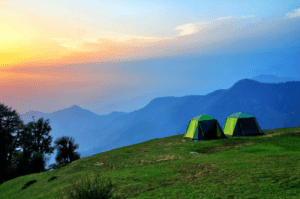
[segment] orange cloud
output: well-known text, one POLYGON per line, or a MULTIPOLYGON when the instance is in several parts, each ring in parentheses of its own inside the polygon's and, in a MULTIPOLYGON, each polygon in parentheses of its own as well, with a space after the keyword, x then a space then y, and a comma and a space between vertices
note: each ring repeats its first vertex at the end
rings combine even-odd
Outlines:
POLYGON ((53 15, 54 18, 44 17, 52 14, 46 10, 43 11, 44 16, 42 17, 35 12, 30 6, 26 11, 10 5, 10 9, 14 11, 13 13, 6 10, 2 13, 7 17, 0 19, 0 68, 24 67, 39 66, 55 66, 68 64, 94 62, 105 62, 126 59, 126 56, 133 56, 144 49, 149 44, 156 43, 164 38, 136 36, 138 35, 128 35, 115 32, 94 30, 84 24, 77 23, 71 18, 66 18, 60 15, 53 15))
MULTIPOLYGON (((24 18, 21 22, 10 17, 10 25, 4 24, 0 19, 0 26, 1 30, 0 35, 1 40, 0 45, 0 68, 19 67, 44 66, 55 66, 71 64, 75 64, 99 62, 114 62, 128 60, 136 60, 167 56, 174 56, 186 53, 196 48, 205 50, 206 47, 219 41, 241 34, 241 30, 238 23, 243 24, 242 20, 246 21, 254 17, 253 15, 238 17, 227 17, 219 18, 206 22, 191 23, 179 25, 173 29, 178 32, 176 37, 148 37, 136 35, 128 35, 116 32, 96 30, 84 24, 75 23, 74 19, 64 18, 60 19, 57 15, 55 19, 47 17, 42 17, 29 13, 21 13, 24 11, 20 10, 17 14, 24 18)), ((245 33, 249 32, 246 29, 245 33)))

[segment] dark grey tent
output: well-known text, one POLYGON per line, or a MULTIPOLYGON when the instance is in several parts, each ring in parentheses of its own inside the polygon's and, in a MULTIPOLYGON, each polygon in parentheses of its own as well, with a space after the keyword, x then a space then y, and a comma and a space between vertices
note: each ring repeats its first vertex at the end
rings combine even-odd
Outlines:
POLYGON ((214 139, 227 138, 224 134, 222 129, 216 119, 208 115, 201 115, 196 117, 195 117, 191 120, 190 121, 184 137, 192 138, 194 141, 203 140, 209 140, 214 139))
POLYGON ((258 124, 255 117, 251 115, 244 113, 238 112, 240 113, 235 113, 229 116, 226 120, 223 131, 224 131, 225 135, 232 135, 233 137, 238 136, 246 136, 261 135, 265 135, 265 133, 263 133, 258 124))

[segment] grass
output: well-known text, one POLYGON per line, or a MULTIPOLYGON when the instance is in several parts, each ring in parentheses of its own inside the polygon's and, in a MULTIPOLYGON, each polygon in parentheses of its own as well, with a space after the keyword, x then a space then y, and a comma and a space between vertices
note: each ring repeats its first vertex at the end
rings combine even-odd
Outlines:
POLYGON ((129 146, 116 149, 77 160, 61 168, 47 172, 23 176, 6 182, 0 185, 0 199, 41 198, 140 198, 144 199, 161 198, 210 198, 244 198, 248 199, 261 198, 299 198, 300 188, 300 127, 295 128, 288 128, 268 130, 263 131, 268 135, 251 137, 229 137, 228 139, 197 142, 187 139, 182 139, 183 134, 159 139, 155 139, 129 146))

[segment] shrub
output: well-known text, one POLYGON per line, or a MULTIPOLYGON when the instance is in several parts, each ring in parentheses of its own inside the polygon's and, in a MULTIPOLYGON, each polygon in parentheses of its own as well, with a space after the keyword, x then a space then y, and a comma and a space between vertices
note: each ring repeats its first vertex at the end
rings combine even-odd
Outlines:
MULTIPOLYGON (((88 181, 86 181, 86 178, 83 179, 81 184, 74 182, 72 183, 73 189, 66 189, 67 194, 67 198, 78 199, 110 199, 108 198, 114 199, 118 199, 121 197, 119 196, 114 196, 112 193, 113 186, 110 179, 105 183, 104 181, 106 180, 102 180, 102 183, 100 183, 99 178, 99 174, 98 174, 95 179, 94 183, 91 183, 88 178, 88 175, 87 177, 88 181)), ((58 198, 62 198, 60 193, 58 189, 57 192, 58 198)))

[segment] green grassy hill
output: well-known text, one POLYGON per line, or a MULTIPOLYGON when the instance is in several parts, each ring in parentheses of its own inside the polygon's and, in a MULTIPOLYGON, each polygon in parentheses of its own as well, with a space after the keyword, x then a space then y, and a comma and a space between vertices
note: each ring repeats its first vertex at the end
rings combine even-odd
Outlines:
POLYGON ((299 198, 300 188, 300 127, 296 128, 287 128, 263 131, 268 135, 261 136, 237 138, 230 137, 224 140, 216 140, 197 142, 182 138, 183 134, 160 139, 156 139, 133 145, 116 149, 77 160, 62 168, 42 173, 23 176, 6 182, 0 185, 0 199, 7 199, 56 198, 58 188, 65 195, 65 188, 71 187, 71 182, 80 182, 87 174, 92 183, 97 173, 104 179, 110 178, 114 187, 112 191, 123 198, 178 198, 182 199, 187 198, 265 198, 299 198))

